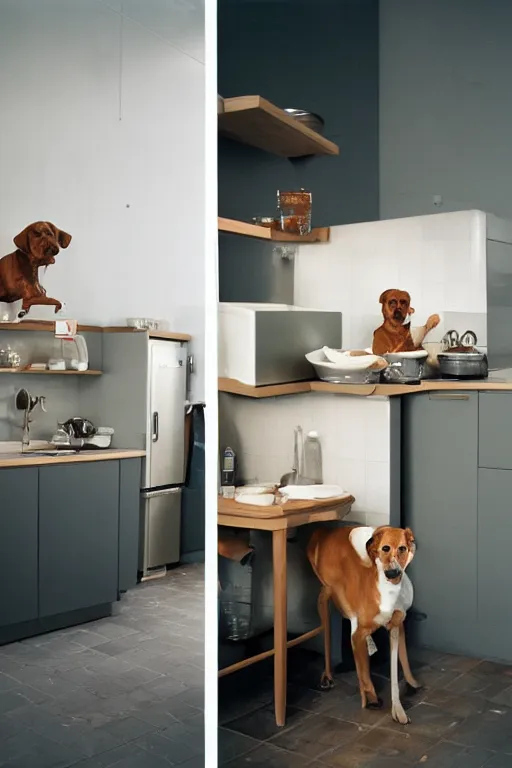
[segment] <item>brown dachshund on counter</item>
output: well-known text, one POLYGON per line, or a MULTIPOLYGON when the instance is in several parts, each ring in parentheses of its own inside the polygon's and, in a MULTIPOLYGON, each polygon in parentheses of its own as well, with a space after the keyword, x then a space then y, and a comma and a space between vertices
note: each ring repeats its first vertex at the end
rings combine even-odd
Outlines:
POLYGON ((18 247, 16 251, 0 259, 0 302, 10 303, 22 299, 24 313, 28 311, 32 305, 55 305, 56 313, 62 306, 58 300, 46 296, 46 292, 39 282, 38 273, 40 268, 55 263, 55 257, 59 252, 60 248, 67 248, 71 241, 72 237, 49 222, 40 221, 32 224, 27 227, 14 238, 14 244, 18 247))
POLYGON ((381 294, 379 300, 381 304, 384 323, 374 331, 372 350, 374 354, 383 355, 387 353, 406 352, 413 351, 421 348, 422 343, 428 333, 440 323, 439 315, 431 315, 423 327, 417 329, 417 339, 413 340, 410 329, 410 323, 404 324, 407 317, 416 311, 410 305, 411 299, 409 293, 396 289, 388 289, 381 294))

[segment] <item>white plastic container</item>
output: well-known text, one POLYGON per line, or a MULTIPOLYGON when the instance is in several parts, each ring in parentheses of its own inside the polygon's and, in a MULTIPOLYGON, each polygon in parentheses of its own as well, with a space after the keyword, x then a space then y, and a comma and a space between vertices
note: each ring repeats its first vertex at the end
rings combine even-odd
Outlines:
POLYGON ((304 443, 304 476, 310 480, 313 484, 323 484, 322 454, 318 432, 310 431, 308 434, 304 443))
POLYGON ((341 346, 342 316, 340 312, 308 309, 292 305, 256 303, 224 303, 219 304, 218 338, 219 376, 236 380, 252 386, 275 384, 312 379, 312 369, 304 355, 314 349, 329 346, 337 349, 341 346))

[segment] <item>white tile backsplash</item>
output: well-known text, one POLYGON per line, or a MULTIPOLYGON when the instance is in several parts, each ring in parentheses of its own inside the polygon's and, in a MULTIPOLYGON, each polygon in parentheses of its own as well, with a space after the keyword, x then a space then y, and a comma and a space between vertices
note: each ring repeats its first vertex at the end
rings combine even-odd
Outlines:
POLYGON ((390 409, 389 400, 379 401, 369 398, 364 400, 364 435, 365 457, 368 462, 389 462, 390 454, 390 409))
MULTIPOLYGON (((371 344, 373 332, 383 321, 378 299, 383 290, 394 287, 409 291, 415 311, 414 324, 423 325, 429 315, 435 313, 471 313, 478 316, 486 315, 486 214, 480 211, 457 212, 332 227, 330 243, 321 246, 301 245, 296 256, 294 282, 296 304, 305 307, 342 311, 343 317, 343 346, 347 348, 367 347, 371 344)), ((486 330, 482 327, 482 338, 486 338, 486 330)))
POLYGON ((390 408, 388 399, 375 399, 318 393, 255 400, 221 393, 219 400, 221 437, 220 442, 221 451, 228 443, 236 451, 241 479, 245 482, 277 482, 283 474, 291 469, 293 458, 293 431, 295 426, 302 425, 305 435, 313 428, 319 432, 322 449, 324 482, 339 485, 357 499, 348 520, 366 523, 368 515, 378 516, 381 524, 389 523, 390 497, 389 479, 390 475, 390 408))
POLYGON ((366 505, 367 513, 385 515, 389 515, 390 483, 390 466, 388 461, 367 461, 365 466, 366 468, 366 505))

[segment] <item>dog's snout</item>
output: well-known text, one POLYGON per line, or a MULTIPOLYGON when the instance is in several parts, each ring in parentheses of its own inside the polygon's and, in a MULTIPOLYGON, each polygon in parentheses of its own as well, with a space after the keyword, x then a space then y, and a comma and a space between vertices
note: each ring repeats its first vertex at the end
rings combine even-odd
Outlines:
POLYGON ((384 572, 386 577, 387 578, 392 580, 398 578, 401 574, 401 570, 398 568, 394 568, 387 570, 384 572))

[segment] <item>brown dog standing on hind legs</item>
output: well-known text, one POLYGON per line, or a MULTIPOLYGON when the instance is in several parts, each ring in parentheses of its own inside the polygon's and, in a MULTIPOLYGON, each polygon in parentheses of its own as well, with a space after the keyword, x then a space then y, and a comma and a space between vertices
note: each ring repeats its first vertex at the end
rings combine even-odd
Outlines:
POLYGON ((0 302, 10 303, 22 299, 23 303, 22 308, 26 313, 32 305, 54 305, 57 312, 62 306, 58 300, 46 296, 46 292, 39 282, 39 268, 55 263, 55 257, 59 252, 60 248, 67 248, 71 241, 72 237, 49 222, 39 221, 28 226, 14 238, 14 244, 18 247, 16 251, 0 259, 0 302))
POLYGON ((335 529, 316 529, 307 546, 307 556, 322 586, 318 602, 318 607, 324 632, 325 667, 320 686, 327 689, 333 685, 330 644, 329 599, 333 600, 337 608, 351 623, 351 639, 363 708, 380 708, 382 704, 371 681, 368 642, 374 632, 382 625, 389 630, 391 654, 391 682, 392 716, 395 721, 405 725, 410 721, 400 701, 398 681, 398 657, 406 680, 414 690, 421 688, 411 672, 406 649, 404 619, 413 601, 413 586, 405 571, 415 555, 414 533, 408 528, 349 526, 335 529))
POLYGON ((381 355, 388 353, 407 352, 416 350, 420 348, 427 334, 439 324, 440 320, 439 315, 431 315, 423 327, 416 329, 414 340, 411 334, 410 323, 404 324, 408 316, 412 315, 416 311, 410 306, 411 300, 409 293, 396 289, 388 289, 381 294, 379 301, 382 306, 382 312, 384 319, 383 324, 374 331, 372 350, 374 354, 381 355))

